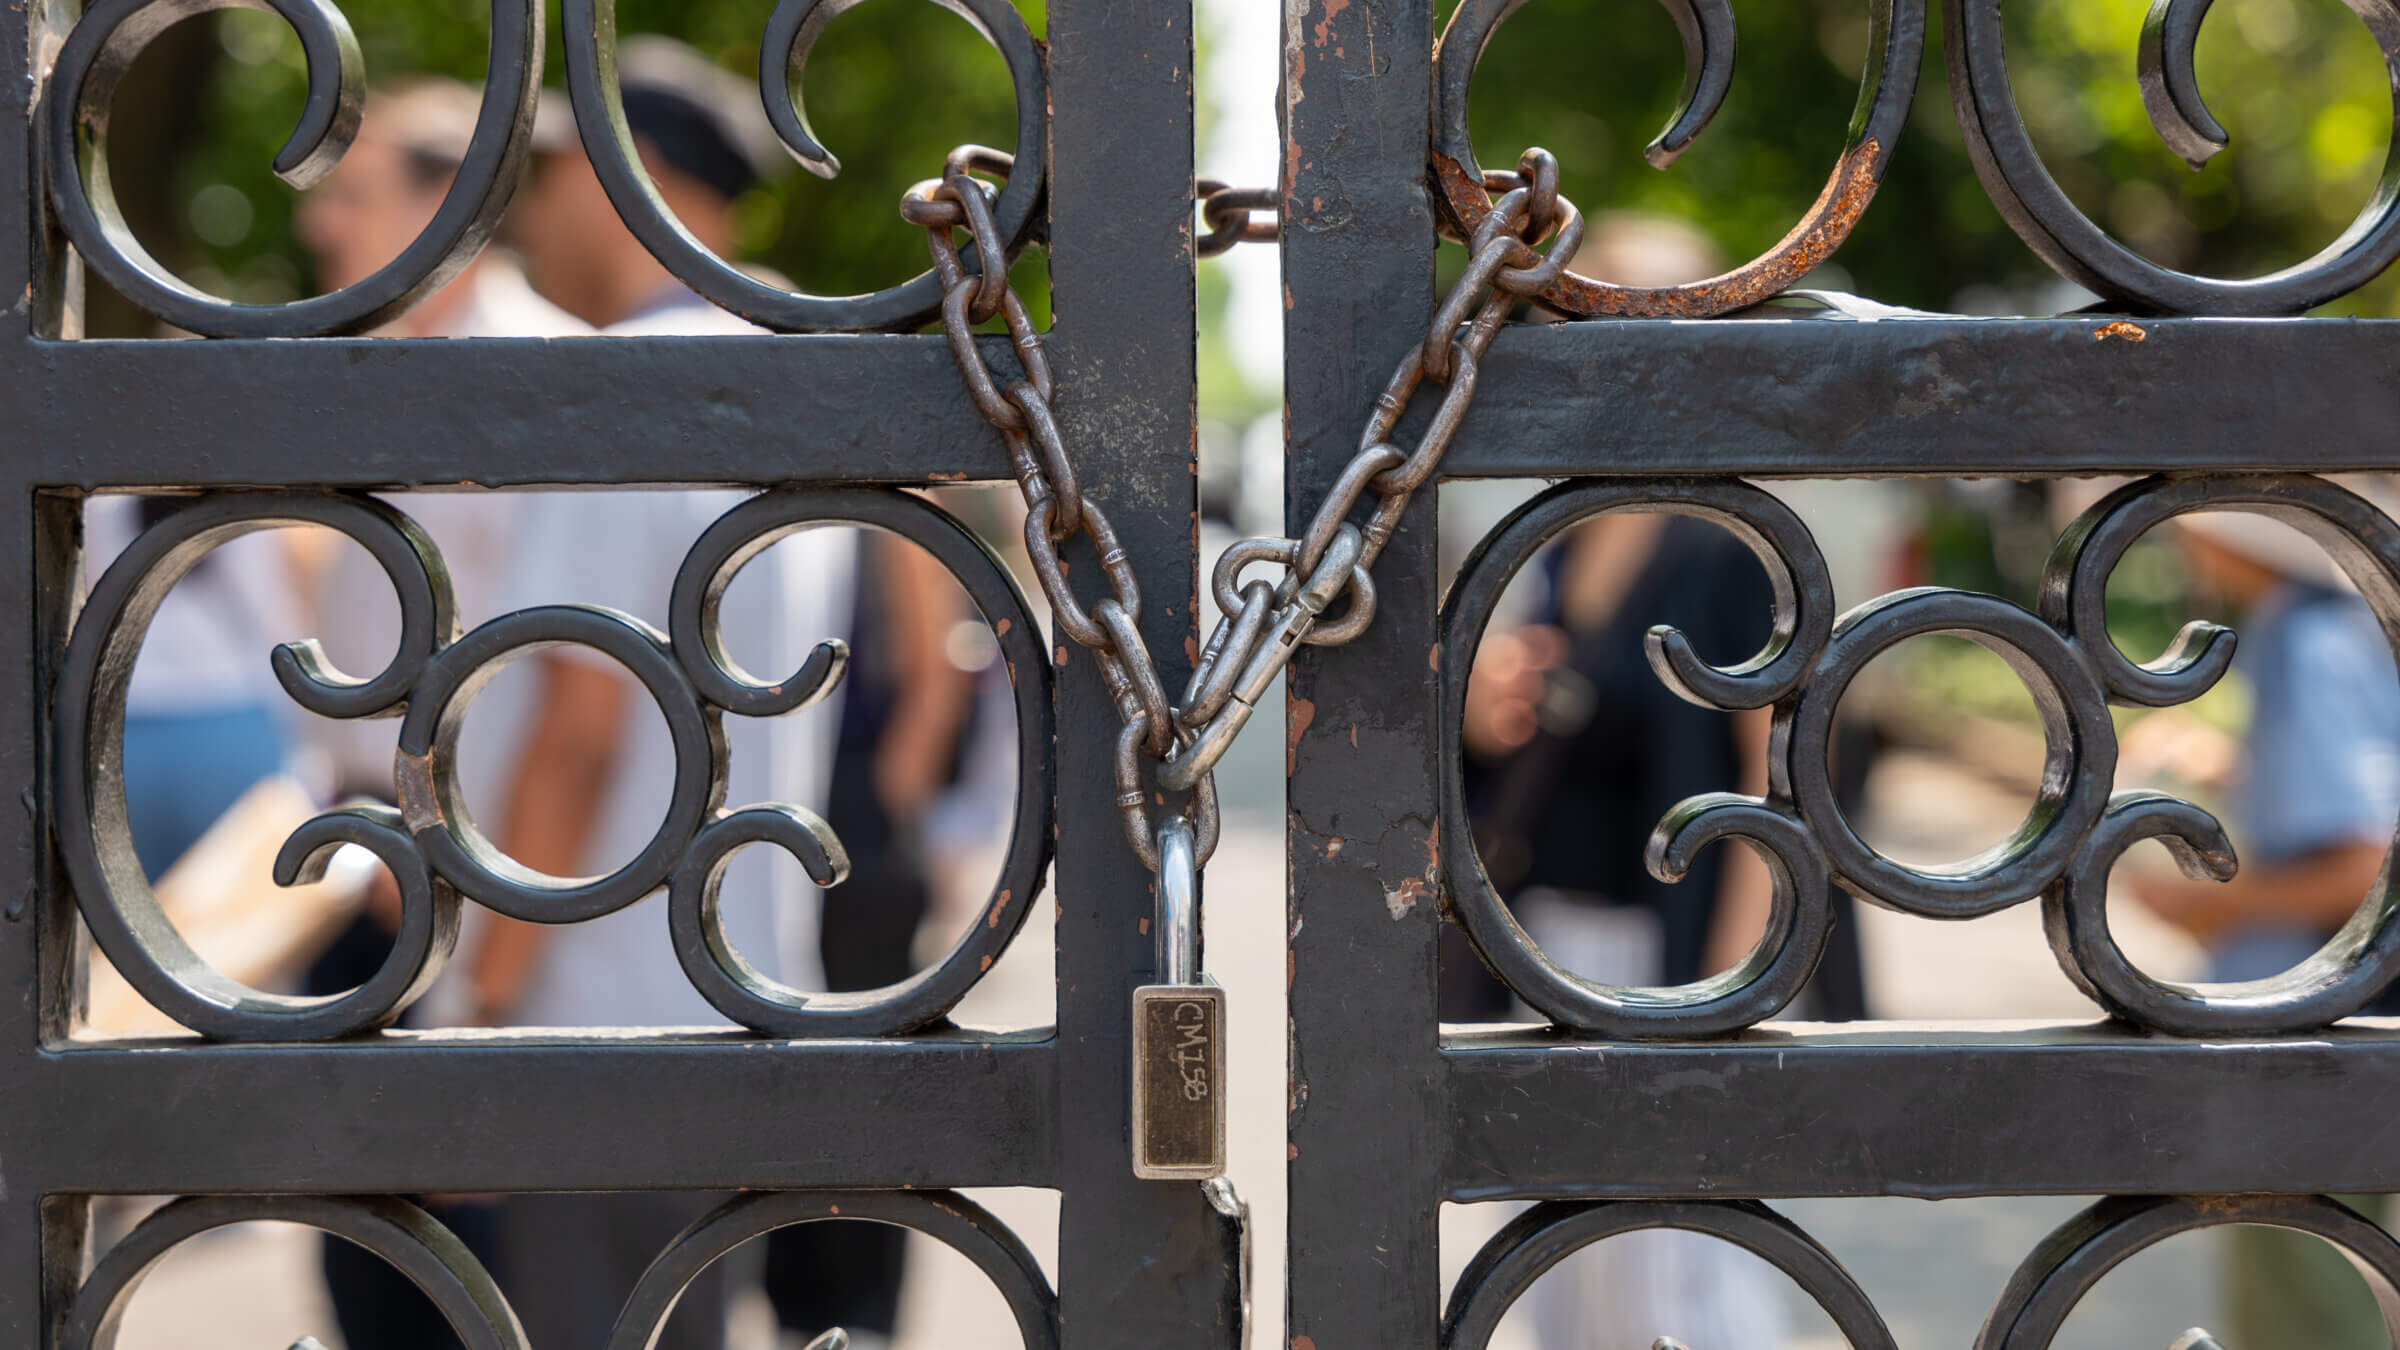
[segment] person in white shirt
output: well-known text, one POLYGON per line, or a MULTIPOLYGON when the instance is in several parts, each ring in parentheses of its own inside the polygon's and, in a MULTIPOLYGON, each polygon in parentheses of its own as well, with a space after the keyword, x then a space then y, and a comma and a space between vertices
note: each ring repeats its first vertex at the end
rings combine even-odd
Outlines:
MULTIPOLYGON (((358 137, 330 176, 298 204, 295 232, 313 256, 320 288, 331 292, 364 280, 401 252, 432 222, 473 137, 481 96, 463 83, 428 77, 371 91, 358 137)), ((537 296, 511 258, 489 250, 376 335, 399 338, 560 337, 589 334, 589 327, 537 296)), ((321 531, 309 549, 310 631, 342 669, 355 673, 381 669, 399 641, 399 608, 389 579, 370 555, 321 531)), ((385 494, 433 537, 448 571, 462 624, 471 627, 498 615, 521 496, 462 491, 385 494)), ((460 1344, 434 1305, 401 1272, 344 1240, 327 1237, 319 1255, 333 1309, 349 1350, 447 1350, 460 1344)), ((393 801, 397 719, 313 719, 302 714, 301 734, 337 797, 393 801)), ((399 927, 399 896, 380 875, 369 907, 318 956, 305 974, 306 992, 330 996, 357 987, 381 965, 399 927)), ((496 797, 516 747, 504 733, 527 716, 524 683, 504 681, 487 692, 474 734, 462 745, 458 771, 471 801, 496 797)), ((422 1202, 489 1266, 500 1267, 497 1208, 487 1202, 422 1196, 422 1202)), ((402 1026, 455 1025, 466 1011, 464 961, 454 960, 449 972, 403 1016, 402 1026)), ((470 905, 462 918, 461 951, 472 952, 485 912, 470 905)))
MULTIPOLYGON (((634 855, 657 828, 675 767, 673 746, 643 687, 607 657, 571 646, 539 652, 536 710, 502 812, 501 847, 521 864, 558 877, 602 875, 634 855)), ((536 164, 508 222, 534 286, 567 311, 609 335, 728 334, 756 331, 687 290, 624 227, 576 140, 564 106, 549 104, 536 130, 536 164)), ((482 1019, 497 1024, 552 1026, 724 1026, 724 1021, 689 984, 671 948, 662 894, 609 916, 558 928, 496 920, 472 960, 482 1019)), ((709 1194, 515 1195, 502 1202, 510 1300, 535 1345, 600 1345, 637 1277, 684 1226, 720 1198, 709 1194)), ((784 168, 754 90, 679 45, 638 37, 620 45, 619 72, 628 122, 661 193, 692 235, 722 256, 732 251, 734 198, 766 173, 784 168)), ((595 602, 665 629, 670 586, 689 547, 742 491, 534 493, 521 520, 512 591, 515 605, 595 602)), ((818 642, 846 632, 855 544, 849 530, 810 530, 753 559, 726 592, 719 614, 727 648, 749 669, 778 676, 795 671, 818 642)), ((794 860, 767 846, 735 855, 720 890, 728 937, 750 963, 795 988, 818 988, 815 892, 794 860)), ((839 693, 811 709, 767 721, 727 715, 728 809, 780 801, 822 809, 838 719, 839 693)), ((723 1277, 715 1268, 687 1292, 658 1350, 719 1350, 723 1339, 723 1277)), ((674 446, 652 447, 669 464, 674 446)))

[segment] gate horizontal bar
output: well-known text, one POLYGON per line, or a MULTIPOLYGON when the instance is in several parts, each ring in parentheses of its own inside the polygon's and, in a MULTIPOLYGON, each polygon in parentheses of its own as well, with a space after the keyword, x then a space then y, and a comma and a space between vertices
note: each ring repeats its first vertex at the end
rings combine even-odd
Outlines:
MULTIPOLYGON (((285 485, 355 486, 560 483, 761 483, 796 479, 919 483, 1009 477, 1003 445, 966 396, 943 338, 893 335, 759 336, 535 339, 39 342, 29 348, 42 398, 11 409, 28 480, 55 487, 285 485)), ((987 339, 995 370, 1011 369, 1007 338, 987 339)))
POLYGON ((2036 476, 2164 471, 2367 470, 2400 465, 2400 320, 2138 320, 2079 318, 2019 320, 1964 319, 1625 321, 1511 326, 1482 363, 1481 386, 1510 393, 1475 400, 1443 469, 1450 478, 1620 473, 1824 477, 1936 475, 2036 476))
POLYGON ((2386 1192, 2400 1190, 2400 1150, 2392 1147, 2391 1121, 2400 1113, 2400 1020, 2359 1019, 2317 1036, 2262 1041, 2184 1042, 2096 1025, 1895 1024, 1770 1026, 1725 1043, 1567 1045, 1533 1028, 1461 1032, 1444 1038, 1452 1125, 1442 1192, 1457 1201, 1573 1196, 1754 1197, 1895 1195, 1934 1198, 2009 1194, 2386 1192))
POLYGON ((389 1033, 372 1042, 311 1046, 211 1046, 184 1039, 46 1052, 1 1094, 10 1116, 6 1188, 54 1193, 403 1192, 733 1188, 1058 1186, 1061 1176, 1054 1042, 1046 1031, 1003 1036, 962 1033, 897 1042, 790 1042, 698 1033, 659 1043, 451 1032, 389 1033))

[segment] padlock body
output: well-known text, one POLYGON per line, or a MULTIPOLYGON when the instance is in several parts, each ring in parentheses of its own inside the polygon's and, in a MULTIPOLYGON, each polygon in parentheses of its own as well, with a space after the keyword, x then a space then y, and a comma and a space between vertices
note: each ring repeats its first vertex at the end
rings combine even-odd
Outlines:
POLYGON ((1137 988, 1133 996, 1134 1053, 1132 1079, 1133 1171, 1143 1179, 1206 1179, 1221 1176, 1225 1169, 1225 992, 1210 982, 1192 985, 1156 985, 1137 988))

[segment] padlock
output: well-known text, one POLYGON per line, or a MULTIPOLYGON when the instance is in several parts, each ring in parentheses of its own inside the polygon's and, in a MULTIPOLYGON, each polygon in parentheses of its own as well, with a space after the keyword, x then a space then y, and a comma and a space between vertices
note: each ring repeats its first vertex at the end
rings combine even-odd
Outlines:
POLYGON ((1200 925, 1197 853, 1193 826, 1182 816, 1169 816, 1158 827, 1159 868, 1154 932, 1161 983, 1140 987, 1133 994, 1132 1134, 1134 1175, 1144 1179, 1210 1180, 1225 1173, 1225 992, 1198 970, 1200 925))

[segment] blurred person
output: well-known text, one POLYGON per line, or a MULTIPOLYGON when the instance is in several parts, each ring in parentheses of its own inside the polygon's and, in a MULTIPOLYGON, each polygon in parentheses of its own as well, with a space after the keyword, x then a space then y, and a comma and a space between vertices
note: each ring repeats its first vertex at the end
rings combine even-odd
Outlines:
MULTIPOLYGON (((538 652, 536 709, 505 799, 502 849, 522 865, 557 877, 603 874, 657 828, 658 796, 675 768, 664 726, 637 706, 649 695, 612 662, 577 647, 538 652)), ((535 287, 569 312, 611 334, 730 334, 756 331, 679 283, 624 227, 583 153, 565 104, 550 101, 537 124, 535 165, 508 223, 535 287)), ((662 894, 611 915, 558 929, 495 918, 470 963, 480 1021, 553 1027, 722 1025, 684 975, 668 939, 662 894)), ((601 1345, 638 1276, 682 1228, 722 1198, 706 1194, 514 1195, 501 1202, 511 1299, 534 1345, 601 1345)), ((766 174, 786 167, 751 87, 670 39, 637 36, 618 48, 625 113, 647 171, 687 230, 720 256, 732 252, 734 200, 766 174)), ((526 502, 513 578, 515 604, 598 603, 665 627, 671 583, 688 549, 741 491, 541 493, 526 502)), ((729 642, 764 633, 778 648, 764 659, 778 675, 798 669, 818 637, 845 632, 856 550, 848 531, 808 530, 754 560, 725 595, 719 618, 729 642)), ((816 894, 790 858, 756 847, 729 862, 721 893, 727 936, 751 963, 789 986, 819 989, 816 894)), ((836 700, 773 720, 726 717, 728 806, 781 801, 822 809, 835 739, 836 700)), ((725 1276, 719 1264, 686 1292, 659 1350, 719 1350, 724 1340, 725 1276)))
MULTIPOLYGON (((270 531, 234 539, 207 554, 159 603, 127 687, 121 765, 128 823, 138 861, 150 880, 161 878, 252 786, 286 768, 291 749, 290 704, 271 668, 271 649, 302 630, 297 575, 285 531, 270 531)), ((179 510, 185 498, 110 494, 89 498, 85 510, 85 570, 87 587, 137 536, 179 510)))
MULTIPOLYGON (((370 92, 355 141, 325 181, 303 198, 295 213, 295 234, 314 259, 319 290, 329 293, 362 282, 395 258, 432 224, 472 141, 480 109, 481 94, 463 83, 428 76, 370 92)), ((386 337, 553 337, 588 333, 588 327, 534 293, 514 259, 488 249, 471 259, 458 275, 377 332, 386 337)))
MULTIPOLYGON (((1764 570, 1746 547, 1713 523, 1660 514, 1611 514, 1578 524, 1543 557, 1550 593, 1531 626, 1487 635, 1478 652, 1461 730, 1477 849, 1520 924, 1548 956, 1586 979, 1619 986, 1681 985, 1738 964, 1764 932, 1773 884, 1763 859, 1741 844, 1708 850, 1678 885, 1658 881, 1643 863, 1648 835, 1672 807, 1691 796, 1729 790, 1765 795, 1770 711, 1724 713, 1687 703, 1656 678, 1644 655, 1643 635, 1654 623, 1672 623, 1713 663, 1737 662, 1765 645, 1774 596, 1764 570)), ((1541 1350, 1640 1350, 1664 1335, 1688 1345, 1781 1345, 1789 1327, 1776 1276, 1760 1263, 1707 1235, 1664 1231, 1628 1234, 1581 1255, 1525 1295, 1541 1350)))
MULTIPOLYGON (((2400 683, 2388 640, 2364 600, 2345 586, 2327 554, 2294 527, 2249 513, 2213 512, 2177 517, 2175 537, 2195 585, 2222 598, 2241 618, 2234 665, 2251 689, 2251 713, 2234 756, 2230 819, 2242 865, 2228 882, 2194 880, 2164 869, 2124 868, 2126 886, 2141 903, 2199 940, 2208 949, 2212 982, 2266 979, 2299 964, 2324 945, 2379 882, 2400 810, 2400 683)), ((2313 1350, 2381 1350, 2389 1343, 2376 1304, 2345 1258, 2315 1237, 2280 1230, 2240 1227, 2223 1247, 2231 1345, 2307 1345, 2313 1350)), ((2389 1213, 2385 1197, 2342 1197, 2378 1222, 2389 1213)), ((2395 994, 2388 990, 2370 1012, 2393 1013, 2395 994)), ((2193 759, 2189 734, 2179 736, 2186 761, 2193 759)), ((2128 761, 2144 739, 2129 737, 2128 761)))
MULTIPOLYGON (((326 181, 300 201, 295 233, 313 255, 320 287, 329 292, 361 282, 404 250, 433 220, 463 160, 479 116, 480 94, 455 80, 421 79, 370 92, 358 137, 326 181)), ((588 327, 535 294, 511 259, 488 251, 477 255, 456 277, 377 333, 389 337, 557 337, 589 332, 588 327)), ((437 1308, 398 1269, 346 1241, 326 1236, 320 1252, 329 1295, 348 1350, 440 1350, 460 1344, 437 1308)), ((471 627, 498 614, 507 548, 522 498, 505 494, 459 492, 386 495, 434 539, 449 574, 462 625, 471 627)), ((374 670, 387 660, 399 637, 399 609, 387 575, 365 550, 328 540, 313 577, 313 631, 345 670, 374 670)), ((310 719, 305 738, 325 759, 338 797, 394 800, 395 721, 310 719)), ((379 873, 367 907, 312 964, 303 983, 308 994, 333 995, 358 987, 379 969, 399 930, 399 900, 387 873, 379 873)), ((493 1204, 448 1197, 420 1197, 421 1203, 505 1279, 493 1204)), ((462 743, 458 770, 473 799, 488 799, 507 749, 488 735, 462 743)), ((461 1021, 464 979, 453 973, 410 1008, 401 1026, 439 1026, 461 1021)), ((485 696, 486 728, 521 725, 522 686, 504 684, 485 696)), ((459 949, 473 951, 485 911, 468 906, 459 949)))
MULTIPOLYGON (((1678 885, 1650 876, 1644 860, 1648 836, 1670 809, 1691 796, 1730 790, 1765 795, 1771 711, 1722 712, 1687 703, 1656 678, 1645 657, 1643 636, 1654 623, 1676 625, 1706 661, 1739 662, 1765 645, 1772 622, 1774 591, 1757 557, 1720 526, 1683 516, 1614 512, 1575 524, 1535 563, 1546 592, 1526 623, 1512 631, 1496 624, 1478 648, 1461 730, 1476 848, 1521 925, 1549 957, 1588 980, 1634 987, 1686 984, 1738 964, 1763 936, 1772 901, 1772 877, 1763 859, 1740 843, 1707 851, 1678 885)), ((1780 1346, 1790 1330, 1780 1277, 1758 1260, 1706 1235, 1663 1231, 1629 1234, 1578 1255, 1524 1296, 1540 1350, 1645 1350, 1663 1336, 1694 1346, 1780 1346)), ((1629 212, 1597 215, 1575 267, 1632 286, 1666 286, 1706 278, 1722 264, 1713 240, 1684 223, 1629 212)), ((1445 1021, 1493 1015, 1496 989, 1456 938, 1445 962, 1445 1021)), ((1837 1006, 1824 1014, 1857 1016, 1864 1010, 1837 1006)))
MULTIPOLYGON (((971 607, 947 569, 923 550, 896 536, 876 533, 863 541, 849 635, 853 661, 846 672, 827 818, 852 860, 849 878, 822 896, 819 953, 828 991, 869 991, 902 982, 916 971, 915 942, 934 901, 923 832, 934 800, 957 776, 976 704, 974 677, 955 664, 946 650, 957 624, 971 621, 971 607)), ((896 1329, 908 1234, 889 1225, 820 1224, 778 1229, 764 1242, 764 1285, 779 1322, 800 1344, 838 1325, 864 1350, 889 1339, 896 1329)))

